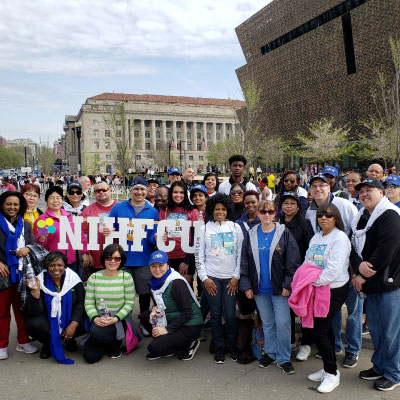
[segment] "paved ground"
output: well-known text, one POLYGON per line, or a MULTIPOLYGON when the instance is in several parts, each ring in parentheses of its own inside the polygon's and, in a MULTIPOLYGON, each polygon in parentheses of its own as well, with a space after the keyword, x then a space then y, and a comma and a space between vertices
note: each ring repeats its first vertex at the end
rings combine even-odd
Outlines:
MULTIPOLYGON (((318 384, 307 380, 307 375, 322 368, 322 361, 312 356, 307 362, 294 362, 296 373, 287 377, 275 366, 265 369, 258 368, 257 361, 247 365, 241 365, 227 359, 224 365, 216 365, 208 351, 208 341, 201 344, 194 359, 186 362, 173 358, 150 361, 145 360, 147 343, 151 339, 146 339, 133 353, 113 361, 107 357, 93 365, 85 364, 80 351, 69 354, 75 361, 75 365, 60 365, 52 359, 41 360, 38 354, 26 355, 15 351, 16 341, 16 327, 12 322, 8 360, 0 361, 0 400, 17 399, 41 400, 54 399, 94 399, 99 400, 108 399, 118 400, 171 399, 216 399, 221 400, 230 399, 316 399, 322 396, 315 390, 318 384)), ((375 391, 370 383, 357 378, 359 371, 370 367, 371 350, 363 349, 357 366, 352 370, 340 368, 341 376, 341 385, 329 395, 331 399, 342 399, 348 397, 352 399, 400 399, 400 388, 388 393, 375 391)), ((339 356, 337 360, 342 361, 343 356, 339 356)))

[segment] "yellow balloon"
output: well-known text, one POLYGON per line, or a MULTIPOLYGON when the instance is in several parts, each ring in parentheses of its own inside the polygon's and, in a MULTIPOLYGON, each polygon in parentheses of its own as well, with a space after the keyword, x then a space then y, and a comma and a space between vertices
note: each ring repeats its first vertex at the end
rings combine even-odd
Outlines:
POLYGON ((54 222, 52 218, 47 218, 46 221, 45 221, 48 226, 51 226, 55 223, 54 222))
POLYGON ((37 224, 38 227, 40 228, 44 228, 45 226, 45 221, 41 220, 39 220, 37 224))

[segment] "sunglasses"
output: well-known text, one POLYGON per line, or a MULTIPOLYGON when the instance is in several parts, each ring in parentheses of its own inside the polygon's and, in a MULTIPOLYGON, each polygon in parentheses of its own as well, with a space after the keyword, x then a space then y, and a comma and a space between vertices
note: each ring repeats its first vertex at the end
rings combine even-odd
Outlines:
POLYGON ((333 213, 331 212, 325 211, 321 211, 323 212, 319 212, 316 214, 317 218, 321 218, 325 216, 325 217, 329 219, 334 217, 333 213))
POLYGON ((266 214, 270 215, 274 215, 275 214, 275 210, 258 210, 261 215, 266 215, 266 214))
POLYGON ((106 257, 105 260, 110 262, 112 261, 116 262, 120 262, 121 261, 121 257, 119 256, 114 257, 112 256, 108 256, 110 257, 106 257))
POLYGON ((399 186, 394 185, 385 185, 385 189, 395 189, 399 186))
POLYGON ((243 190, 231 190, 230 194, 232 195, 237 194, 243 194, 243 190))
POLYGON ((68 194, 71 195, 82 195, 83 191, 82 193, 82 190, 75 190, 77 191, 73 190, 75 191, 70 190, 69 192, 68 190, 68 194))
POLYGON ((94 193, 98 194, 101 193, 105 193, 111 189, 109 188, 101 188, 103 189, 98 189, 94 190, 94 193))
POLYGON ((160 195, 156 195, 155 194, 154 199, 160 199, 158 198, 164 199, 168 197, 168 195, 166 194, 162 194, 160 195))
POLYGON ((294 179, 286 179, 285 178, 284 183, 294 183, 297 181, 294 179))

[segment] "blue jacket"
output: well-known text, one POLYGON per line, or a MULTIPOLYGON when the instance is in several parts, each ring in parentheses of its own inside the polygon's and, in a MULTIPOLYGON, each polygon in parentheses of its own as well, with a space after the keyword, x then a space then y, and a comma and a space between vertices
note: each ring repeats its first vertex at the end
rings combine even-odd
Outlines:
POLYGON ((248 230, 249 230, 256 225, 260 224, 260 221, 258 215, 253 221, 249 222, 249 221, 247 212, 244 212, 241 217, 241 218, 236 221, 235 222, 240 225, 244 237, 248 230))
MULTIPOLYGON (((147 238, 142 239, 141 243, 143 247, 143 252, 129 251, 126 252, 127 259, 126 266, 143 266, 148 265, 151 253, 152 253, 156 243, 155 234, 157 231, 157 225, 155 225, 153 229, 147 229, 147 238)), ((158 210, 152 207, 149 203, 145 202, 145 206, 137 216, 133 206, 131 204, 129 199, 123 202, 116 204, 112 209, 109 216, 117 218, 122 217, 131 219, 135 218, 152 219, 158 222, 158 210)), ((132 241, 127 240, 128 246, 132 245, 132 241)), ((115 225, 117 230, 118 228, 117 219, 115 225)))

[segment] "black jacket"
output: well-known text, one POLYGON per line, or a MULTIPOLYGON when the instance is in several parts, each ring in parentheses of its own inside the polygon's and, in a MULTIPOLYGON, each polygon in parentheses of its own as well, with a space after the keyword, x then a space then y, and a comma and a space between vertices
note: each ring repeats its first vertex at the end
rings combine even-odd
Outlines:
MULTIPOLYGON (((291 283, 295 272, 301 263, 299 251, 297 244, 293 236, 287 228, 283 225, 276 223, 276 230, 271 245, 272 255, 270 255, 270 274, 273 291, 273 295, 281 295, 283 288, 291 290, 291 283)), ((241 263, 241 276, 239 286, 240 290, 244 292, 248 289, 252 289, 254 294, 258 294, 260 269, 257 230, 259 225, 254 226, 245 236, 242 246, 241 263)))
MULTIPOLYGON (((365 244, 362 253, 362 260, 352 246, 350 257, 351 264, 357 275, 359 272, 359 266, 362 261, 368 261, 373 265, 373 269, 377 271, 375 275, 369 278, 362 277, 367 280, 363 286, 363 291, 367 294, 385 292, 400 288, 400 218, 396 211, 392 210, 387 210, 376 219, 366 234, 365 244)), ((365 210, 358 223, 357 229, 363 229, 366 225, 370 214, 365 210)))
POLYGON ((288 222, 284 220, 284 213, 281 217, 279 222, 287 227, 294 237, 297 243, 299 249, 301 262, 304 262, 306 251, 308 250, 310 241, 313 236, 314 236, 314 232, 310 221, 303 216, 299 211, 292 220, 288 222))

